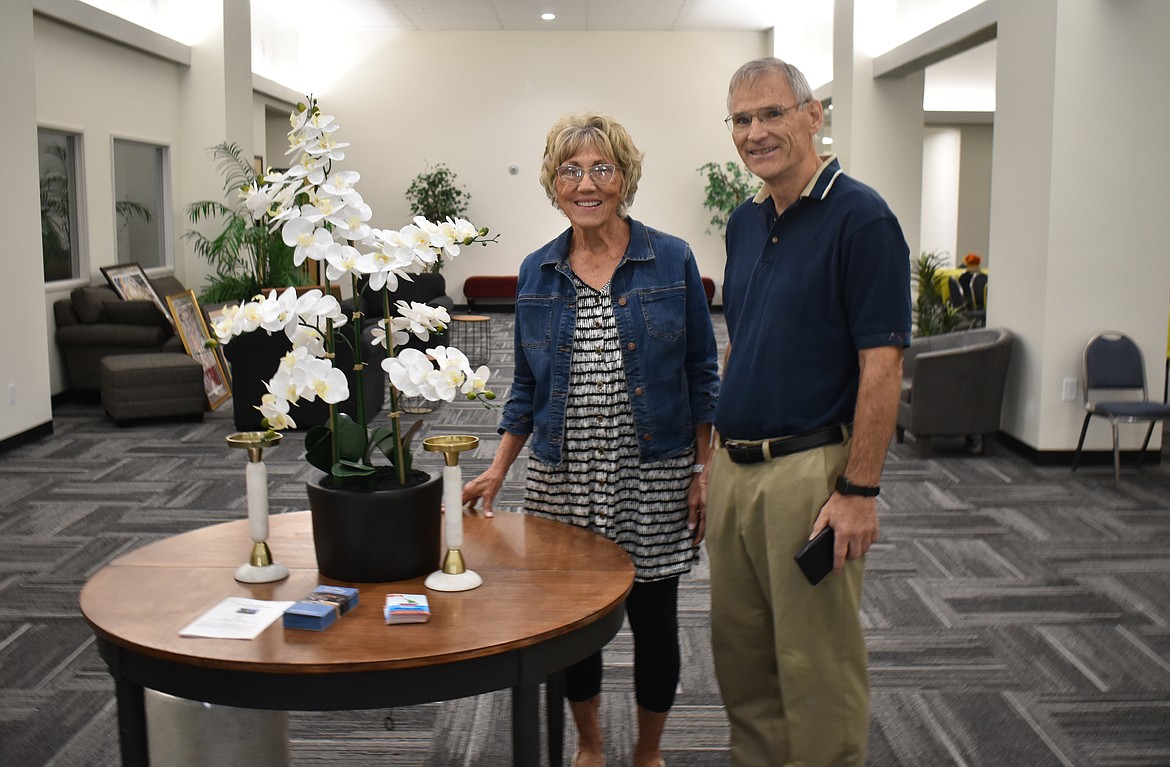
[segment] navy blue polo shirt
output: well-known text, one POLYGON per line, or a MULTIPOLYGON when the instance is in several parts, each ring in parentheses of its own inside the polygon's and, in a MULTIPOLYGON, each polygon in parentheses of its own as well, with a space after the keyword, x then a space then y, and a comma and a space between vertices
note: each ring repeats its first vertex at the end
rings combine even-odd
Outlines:
POLYGON ((715 417, 720 435, 729 439, 762 439, 802 433, 853 420, 859 375, 858 349, 910 345, 910 257, 900 224, 877 192, 844 174, 836 157, 829 158, 796 201, 777 217, 773 200, 764 192, 736 208, 727 226, 727 259, 723 289, 724 307, 731 345, 715 417))

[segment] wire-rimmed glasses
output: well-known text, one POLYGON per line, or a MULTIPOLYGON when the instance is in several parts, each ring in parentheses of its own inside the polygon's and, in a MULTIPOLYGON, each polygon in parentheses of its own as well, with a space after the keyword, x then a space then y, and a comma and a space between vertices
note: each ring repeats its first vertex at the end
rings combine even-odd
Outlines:
POLYGON ((808 101, 803 101, 789 107, 784 107, 777 105, 770 105, 751 112, 739 112, 729 115, 724 121, 730 131, 734 134, 740 134, 748 132, 751 127, 753 119, 757 120, 764 128, 770 128, 778 123, 789 114, 800 109, 808 101))
POLYGON ((616 165, 609 163, 598 163, 586 170, 578 166, 567 164, 558 166, 555 170, 558 177, 563 183, 570 185, 576 185, 581 182, 587 172, 593 182, 598 185, 605 185, 610 183, 615 179, 618 169, 616 165))

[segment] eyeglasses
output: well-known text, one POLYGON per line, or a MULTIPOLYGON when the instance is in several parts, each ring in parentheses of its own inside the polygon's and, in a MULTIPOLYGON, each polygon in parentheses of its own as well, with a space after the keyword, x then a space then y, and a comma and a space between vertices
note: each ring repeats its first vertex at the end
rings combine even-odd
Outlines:
POLYGON ((787 108, 776 105, 764 107, 753 112, 741 112, 730 115, 724 121, 730 131, 734 134, 740 134, 748 132, 751 127, 753 118, 759 121, 762 127, 768 128, 775 125, 787 115, 801 108, 808 101, 804 101, 787 108))
MULTIPOLYGON (((611 183, 614 179, 619 168, 614 164, 604 163, 594 165, 587 171, 590 178, 595 184, 602 185, 611 183)), ((574 165, 560 165, 555 170, 559 179, 566 184, 571 185, 580 184, 587 170, 574 165)))

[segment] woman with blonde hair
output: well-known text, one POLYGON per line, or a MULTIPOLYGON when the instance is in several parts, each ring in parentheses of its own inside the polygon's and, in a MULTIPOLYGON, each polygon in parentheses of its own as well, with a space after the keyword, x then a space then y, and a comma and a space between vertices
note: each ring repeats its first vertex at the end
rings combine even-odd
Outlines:
MULTIPOLYGON (((524 511, 584 527, 615 541, 631 555, 637 573, 625 607, 634 639, 634 675, 638 732, 634 767, 661 767, 660 739, 677 687, 680 665, 677 613, 678 578, 691 569, 705 530, 706 461, 710 451, 711 420, 718 391, 716 348, 707 302, 692 250, 684 241, 648 227, 627 215, 641 176, 642 155, 623 126, 603 114, 562 117, 548 133, 540 179, 553 205, 569 219, 569 229, 525 259, 519 271, 515 329, 515 377, 501 421, 502 442, 490 468, 465 487, 464 502, 482 501, 487 515, 510 467, 531 436, 524 511)), ((566 670, 566 691, 579 735, 575 767, 605 765, 605 748, 600 722, 601 652, 566 670)))

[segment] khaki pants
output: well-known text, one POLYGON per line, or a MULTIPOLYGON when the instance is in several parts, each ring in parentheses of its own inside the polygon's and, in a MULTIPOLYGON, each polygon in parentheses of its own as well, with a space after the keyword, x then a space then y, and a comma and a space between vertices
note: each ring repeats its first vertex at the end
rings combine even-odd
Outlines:
POLYGON ((831 574, 814 587, 809 584, 792 558, 807 541, 814 521, 845 465, 849 445, 838 444, 810 450, 759 464, 732 464, 725 449, 715 451, 709 484, 707 542, 711 574, 711 620, 715 670, 731 725, 731 755, 735 767, 861 767, 865 762, 869 712, 866 651, 859 616, 864 558, 847 562, 843 572, 831 574))

